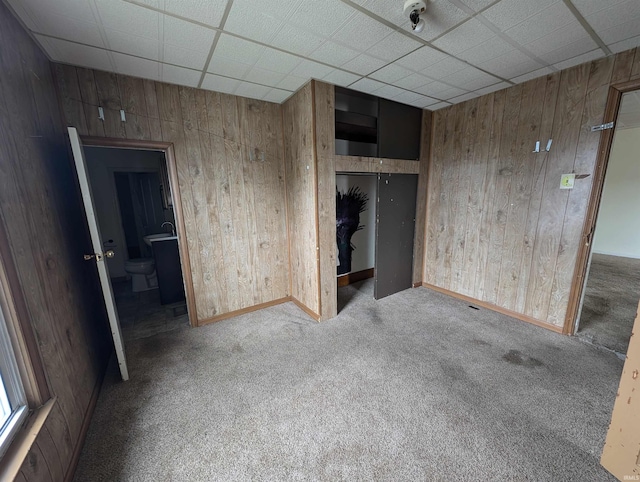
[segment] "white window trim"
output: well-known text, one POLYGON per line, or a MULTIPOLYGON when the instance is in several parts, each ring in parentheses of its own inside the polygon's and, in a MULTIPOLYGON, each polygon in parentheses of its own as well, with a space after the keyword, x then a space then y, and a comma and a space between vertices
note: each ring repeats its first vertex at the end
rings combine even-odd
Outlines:
POLYGON ((0 429, 0 458, 5 453, 11 442, 22 426, 29 412, 26 396, 20 375, 14 351, 11 342, 7 327, 5 317, 0 307, 0 371, 2 378, 12 409, 12 414, 6 422, 0 429))

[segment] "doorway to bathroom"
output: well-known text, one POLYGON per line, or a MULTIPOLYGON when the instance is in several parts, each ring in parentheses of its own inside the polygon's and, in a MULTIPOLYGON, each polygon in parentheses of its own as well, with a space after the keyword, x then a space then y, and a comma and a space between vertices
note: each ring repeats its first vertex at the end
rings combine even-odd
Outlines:
POLYGON ((110 282, 117 310, 124 341, 148 337, 158 333, 189 327, 183 270, 181 264, 178 237, 179 223, 177 223, 165 152, 161 150, 85 145, 84 153, 103 250, 109 254, 106 258, 110 282))

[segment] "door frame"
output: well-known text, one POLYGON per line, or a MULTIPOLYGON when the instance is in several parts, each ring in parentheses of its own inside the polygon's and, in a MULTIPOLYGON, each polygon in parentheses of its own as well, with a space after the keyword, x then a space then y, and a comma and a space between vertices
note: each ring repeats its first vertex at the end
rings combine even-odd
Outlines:
MULTIPOLYGON (((592 241, 603 191, 605 176, 607 169, 614 136, 615 128, 601 131, 596 161, 593 184, 589 200, 581 238, 583 241, 578 251, 575 270, 569 295, 569 302, 562 332, 564 334, 573 334, 579 314, 589 261, 592 241)), ((623 94, 640 89, 640 79, 610 85, 603 117, 602 123, 616 122, 623 94)))
POLYGON ((156 141, 80 136, 82 142, 84 146, 94 147, 160 151, 164 153, 167 166, 170 188, 172 197, 176 231, 184 286, 185 290, 187 311, 190 325, 194 327, 198 326, 194 287, 187 241, 186 229, 182 205, 175 152, 173 143, 156 141))

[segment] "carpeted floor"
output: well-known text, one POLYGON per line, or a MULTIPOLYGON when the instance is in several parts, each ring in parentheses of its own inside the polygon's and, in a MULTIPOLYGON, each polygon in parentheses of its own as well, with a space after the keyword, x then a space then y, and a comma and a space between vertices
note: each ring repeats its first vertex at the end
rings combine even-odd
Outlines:
POLYGON ((598 464, 623 364, 614 354, 487 310, 472 310, 466 303, 420 287, 374 301, 372 279, 340 289, 340 316, 318 325, 290 302, 197 329, 184 328, 133 341, 127 345, 131 381, 119 382, 116 364, 111 363, 79 463, 75 481, 372 480, 452 480, 611 481, 615 480, 598 464))
POLYGON ((640 296, 640 259, 635 259, 611 256, 593 253, 584 299, 582 312, 577 335, 586 341, 626 355, 640 296))

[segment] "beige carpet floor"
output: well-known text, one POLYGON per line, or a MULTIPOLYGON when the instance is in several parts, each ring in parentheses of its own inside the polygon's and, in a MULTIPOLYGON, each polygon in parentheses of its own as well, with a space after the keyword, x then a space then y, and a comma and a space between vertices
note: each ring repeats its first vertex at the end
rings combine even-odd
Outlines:
POLYGON ((265 480, 514 481, 604 481, 615 480, 598 464, 623 364, 616 356, 581 342, 486 310, 473 310, 464 302, 419 287, 376 301, 372 297, 372 280, 340 289, 341 314, 335 319, 318 325, 290 302, 197 329, 182 328, 127 343, 131 381, 119 382, 116 364, 111 363, 79 463, 75 481, 225 481, 265 480))

